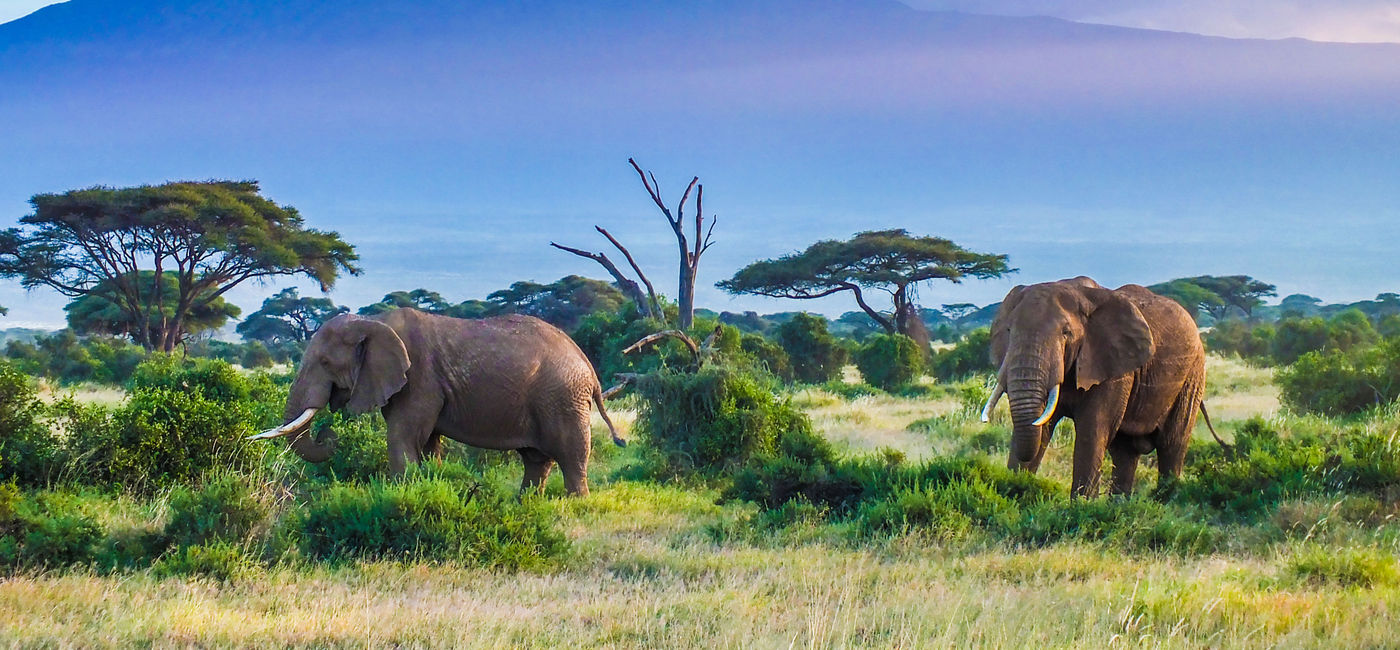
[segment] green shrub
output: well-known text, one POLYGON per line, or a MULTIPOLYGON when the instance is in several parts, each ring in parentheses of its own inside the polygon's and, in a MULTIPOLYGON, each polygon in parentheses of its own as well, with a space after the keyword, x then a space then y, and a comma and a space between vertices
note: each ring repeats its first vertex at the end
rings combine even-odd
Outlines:
POLYGON ((249 401, 251 391, 248 380, 228 363, 221 360, 184 358, 171 355, 154 355, 135 368, 128 387, 132 392, 163 390, 195 395, 211 400, 228 403, 249 401))
POLYGON ((1392 554, 1368 548, 1325 548, 1317 546, 1309 546, 1290 558, 1286 565, 1286 571, 1297 579, 1314 584, 1366 587, 1395 584, 1400 577, 1395 558, 1392 554))
POLYGON ((636 383, 642 406, 637 421, 639 430, 662 455, 670 466, 681 471, 695 470, 710 471, 742 466, 757 455, 773 451, 780 435, 790 431, 811 429, 807 418, 787 401, 778 399, 770 388, 748 373, 721 365, 710 365, 694 373, 664 369, 644 376, 636 383))
POLYGON ((378 481, 363 485, 336 485, 316 494, 306 506, 300 520, 302 550, 309 557, 332 560, 355 559, 388 559, 456 561, 509 569, 541 569, 558 561, 568 550, 568 540, 558 528, 551 511, 535 500, 518 500, 513 492, 483 484, 454 482, 438 478, 425 478, 406 482, 387 483, 378 481))
POLYGON ((168 539, 162 531, 153 527, 120 528, 110 532, 99 542, 94 552, 95 566, 104 571, 121 571, 142 569, 148 567, 169 549, 168 539))
POLYGON ((863 503, 857 517, 865 534, 898 533, 920 530, 938 540, 953 540, 965 537, 975 528, 974 521, 970 516, 948 501, 945 491, 917 487, 897 489, 889 498, 863 503))
POLYGON ((172 491, 169 498, 169 516, 165 528, 165 534, 171 543, 179 547, 205 544, 218 541, 242 542, 269 515, 269 508, 255 496, 246 476, 226 474, 209 480, 199 489, 179 487, 172 491))
POLYGON ((743 352, 751 357, 756 365, 786 383, 790 383, 796 378, 787 352, 779 345, 758 334, 746 334, 741 337, 740 347, 743 352))
POLYGON ((1045 545, 1068 540, 1101 542, 1129 550, 1200 554, 1214 551, 1223 544, 1226 535, 1219 528, 1201 520, 1200 516, 1145 497, 1138 496, 1128 499, 1049 499, 1026 506, 1017 513, 999 520, 1005 535, 1012 539, 1034 545, 1045 545))
POLYGON ((160 577, 185 576, 199 575, 226 582, 244 577, 255 571, 258 563, 247 555, 242 547, 233 543, 220 541, 208 544, 199 544, 180 547, 163 556, 152 567, 154 574, 160 577))
POLYGON ((329 418, 327 426, 336 434, 336 451, 325 463, 303 463, 301 467, 307 476, 320 480, 347 481, 365 481, 386 475, 389 469, 386 437, 388 428, 378 411, 356 417, 348 417, 341 412, 319 417, 329 418))
POLYGON ((1318 317, 1284 319, 1278 322, 1272 346, 1271 353, 1276 363, 1283 365, 1291 364, 1307 353, 1322 350, 1328 345, 1328 326, 1326 321, 1318 317))
POLYGON ((825 391, 849 400, 862 397, 884 395, 885 391, 863 382, 859 383, 848 383, 839 379, 834 379, 823 384, 819 387, 825 391))
POLYGON ((29 486, 45 485, 54 477, 61 461, 60 443, 51 433, 43 421, 45 407, 38 398, 32 380, 6 361, 0 359, 0 476, 29 486))
POLYGON ((1280 388, 1280 398, 1285 405, 1298 412, 1335 416, 1355 413, 1375 405, 1393 400, 1400 385, 1393 383, 1388 367, 1400 362, 1400 357, 1390 356, 1400 352, 1400 344, 1388 343, 1363 355, 1351 356, 1337 350, 1305 353, 1292 365, 1277 372, 1274 379, 1280 388))
POLYGON ((845 350, 828 331, 826 318, 801 312, 777 328, 777 342, 787 354, 791 362, 794 376, 799 381, 816 384, 839 378, 848 356, 845 350))
POLYGON ((83 511, 76 499, 69 495, 58 493, 42 493, 26 498, 21 496, 12 483, 0 488, 0 535, 0 565, 11 567, 57 567, 90 562, 94 556, 95 546, 101 537, 101 530, 93 518, 83 511))
POLYGON ((114 384, 119 384, 125 381, 138 363, 146 356, 145 350, 122 339, 97 336, 80 338, 71 330, 66 329, 55 333, 36 336, 33 342, 11 341, 7 344, 5 354, 26 374, 43 377, 64 384, 70 384, 87 381, 114 384))
POLYGON ((1205 346, 1210 351, 1225 355, 1234 355, 1251 360, 1261 360, 1270 358, 1276 334, 1274 326, 1268 324, 1256 325, 1243 320, 1225 320, 1216 322, 1213 328, 1203 336, 1205 346))
POLYGON ((929 365, 931 374, 941 381, 956 381, 978 373, 986 373, 994 371, 990 358, 990 334, 988 328, 980 328, 969 333, 952 348, 939 351, 934 355, 929 365))
POLYGON ((904 386, 910 383, 922 373, 924 368, 924 355, 912 338, 899 334, 876 334, 866 338, 856 353, 855 358, 857 367, 866 382, 886 390, 890 390, 904 386))
POLYGON ((107 473, 118 483, 139 490, 191 482, 213 468, 246 468, 256 457, 255 448, 243 439, 252 432, 250 411, 247 402, 226 402, 207 398, 194 391, 189 392, 165 389, 139 389, 114 413, 112 426, 116 429, 116 447, 107 462, 107 473))
POLYGON ((1330 497, 1344 493, 1384 494, 1400 485, 1400 450, 1390 436, 1372 432, 1353 431, 1324 437, 1303 435, 1286 438, 1262 419, 1252 418, 1236 433, 1233 451, 1210 446, 1207 453, 1188 454, 1188 467, 1174 500, 1180 503, 1198 504, 1228 513, 1250 515, 1275 507, 1283 501, 1316 496, 1330 497))

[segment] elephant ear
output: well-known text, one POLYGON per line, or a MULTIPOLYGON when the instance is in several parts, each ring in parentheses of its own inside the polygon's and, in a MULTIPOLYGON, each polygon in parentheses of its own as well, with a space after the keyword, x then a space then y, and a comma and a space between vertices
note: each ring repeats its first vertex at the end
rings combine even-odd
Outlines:
POLYGON ((1094 306, 1087 317, 1086 331, 1077 360, 1077 388, 1084 389, 1127 374, 1145 365, 1154 352, 1154 342, 1147 322, 1138 308, 1129 300, 1116 292, 1105 289, 1089 289, 1085 291, 1094 306))
POLYGON ((1008 339, 1007 330, 1010 323, 1011 315, 1024 297, 1026 286, 1019 285, 1010 290, 999 307, 991 327, 990 359, 993 365, 1000 369, 1008 347, 1008 339))
POLYGON ((345 409, 353 414, 359 414, 383 407, 393 395, 400 391, 407 383, 407 371, 411 365, 404 343, 392 328, 376 320, 357 318, 349 326, 347 333, 351 340, 356 342, 354 351, 356 359, 351 380, 352 385, 345 409))

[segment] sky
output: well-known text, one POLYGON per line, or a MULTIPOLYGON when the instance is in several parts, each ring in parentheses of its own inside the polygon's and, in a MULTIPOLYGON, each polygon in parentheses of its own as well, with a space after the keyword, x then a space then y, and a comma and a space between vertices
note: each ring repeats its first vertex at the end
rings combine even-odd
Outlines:
MULTIPOLYGON (((32 194, 101 184, 123 186, 177 179, 258 178, 268 198, 298 207, 312 227, 337 230, 361 252, 365 275, 340 281, 331 298, 355 308, 394 290, 426 287, 455 302, 480 297, 522 278, 547 283, 567 274, 606 277, 598 265, 548 248, 551 241, 599 251, 606 243, 591 228, 603 224, 629 244, 662 292, 673 291, 676 260, 671 234, 625 161, 632 155, 657 174, 672 201, 692 174, 706 183, 706 210, 719 215, 718 242, 702 264, 698 305, 715 309, 769 312, 809 309, 832 315, 855 308, 845 296, 810 302, 727 296, 712 286, 745 264, 864 230, 896 227, 947 237, 974 250, 1007 253, 1020 273, 997 281, 933 284, 920 290, 922 304, 997 302, 1012 285, 1087 274, 1110 286, 1193 275, 1245 273, 1330 302, 1359 300, 1400 288, 1400 268, 1391 264, 1400 236, 1399 75, 1385 67, 1394 49, 1278 43, 1261 47, 1198 39, 1053 25, 992 26, 982 32, 932 26, 930 50, 871 35, 838 20, 817 28, 856 41, 831 47, 806 33, 777 47, 714 31, 707 36, 709 59, 674 50, 653 58, 613 55, 653 30, 630 28, 575 45, 546 31, 542 42, 498 42, 459 54, 438 43, 346 49, 220 68, 221 57, 239 57, 250 48, 198 34, 192 47, 211 56, 193 73, 175 64, 90 64, 56 72, 36 66, 27 75, 0 60, 0 88, 11 78, 33 90, 0 94, 0 123, 8 126, 0 157, 0 220, 22 216, 32 194)), ((1057 13, 1083 20, 1148 21, 1153 5, 1172 5, 1213 34, 1229 25, 1204 3, 1070 2, 913 0, 932 8, 1057 13)), ((0 326, 61 325, 63 299, 2 281, 0 303, 11 310, 0 326)), ((1333 18, 1354 10, 1352 36, 1384 24, 1376 5, 1352 1, 1329 4, 1333 18)), ((228 296, 247 313, 287 283, 241 286, 228 296)), ((1292 27, 1324 23, 1317 10, 1292 27)), ((1275 23, 1299 13, 1279 9, 1275 23)))
POLYGON ((40 8, 54 3, 43 0, 0 0, 0 23, 7 22, 25 16, 40 8))
MULTIPOLYGON (((1400 1, 1389 0, 903 0, 907 4, 920 9, 950 10, 999 15, 1047 15, 1077 21, 1239 38, 1280 38, 1297 37, 1323 41, 1350 42, 1400 42, 1400 1)), ((0 0, 0 23, 16 19, 52 3, 45 0, 0 0)))

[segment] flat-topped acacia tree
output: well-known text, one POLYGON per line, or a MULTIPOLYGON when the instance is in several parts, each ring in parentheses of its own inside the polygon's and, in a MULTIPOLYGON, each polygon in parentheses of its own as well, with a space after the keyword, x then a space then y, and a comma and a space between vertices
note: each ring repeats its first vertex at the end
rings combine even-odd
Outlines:
POLYGON ((909 321, 896 315, 914 313, 910 288, 932 279, 959 282, 966 277, 983 279, 1000 277, 1015 270, 1007 265, 1008 256, 969 251, 947 239, 930 236, 913 236, 903 229, 860 232, 846 241, 825 240, 814 243, 804 251, 750 264, 716 286, 732 294, 749 294, 792 299, 814 299, 849 291, 861 309, 889 333, 908 333, 909 321), (865 290, 876 290, 890 293, 894 309, 888 315, 873 308, 866 300, 865 290))
POLYGON ((97 187, 56 194, 39 194, 30 199, 35 213, 20 219, 23 227, 0 231, 0 276, 19 278, 26 288, 45 286, 76 299, 101 288, 135 327, 131 338, 148 349, 171 351, 181 342, 192 313, 203 308, 235 286, 247 280, 299 275, 317 280, 323 291, 330 290, 340 273, 359 274, 354 248, 335 233, 305 228, 301 215, 291 206, 280 206, 261 195, 257 181, 173 182, 126 188, 97 187), (157 281, 174 272, 176 293, 168 317, 161 306, 169 304, 166 282, 157 281))

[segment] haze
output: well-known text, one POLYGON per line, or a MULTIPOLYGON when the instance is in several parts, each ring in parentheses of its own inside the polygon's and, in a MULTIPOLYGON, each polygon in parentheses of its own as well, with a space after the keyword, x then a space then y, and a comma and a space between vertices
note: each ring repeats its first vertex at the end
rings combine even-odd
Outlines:
MULTIPOLYGON (((615 0, 579 7, 547 0, 489 8, 426 1, 400 11, 367 2, 237 2, 191 7, 175 0, 75 0, 0 27, 0 122, 7 126, 0 162, 0 211, 10 223, 27 213, 30 195, 98 184, 127 185, 176 179, 256 178, 269 197, 298 207, 313 227, 337 230, 360 249, 366 274, 340 283, 332 298, 353 308, 397 289, 430 288, 460 302, 525 278, 548 282, 569 273, 605 277, 595 264, 549 249, 549 241, 600 249, 592 224, 606 225, 632 246, 658 282, 676 273, 669 232, 625 162, 630 155, 655 172, 673 201, 689 176, 701 176, 719 240, 701 269, 699 305, 715 309, 846 311, 846 301, 796 302, 726 296, 711 286, 745 264, 862 230, 892 227, 945 236, 976 250, 1009 254, 1021 272, 1003 281, 927 286, 922 303, 995 302, 1011 285, 1088 274, 1106 284, 1151 283, 1186 275, 1243 273, 1333 302, 1361 299, 1400 287, 1392 259, 1399 234, 1400 46, 1228 40, 1015 16, 985 17, 918 11, 884 0, 712 0, 679 7, 615 0)), ((1394 14, 1378 3, 1351 2, 1322 7, 1235 2, 1260 17, 1245 35, 1393 41, 1394 14), (1304 23, 1348 25, 1323 34, 1299 31, 1304 23)), ((1027 3, 996 3, 1004 13, 1054 13, 1079 20, 1241 35, 1203 3, 1182 3, 1172 23, 1139 3, 1027 3)), ((12 309, 0 326, 62 324, 61 297, 0 282, 0 304, 12 309)), ((248 313, 277 288, 249 286, 229 296, 248 313)), ((923 3, 921 7, 987 11, 990 3, 923 3)))

